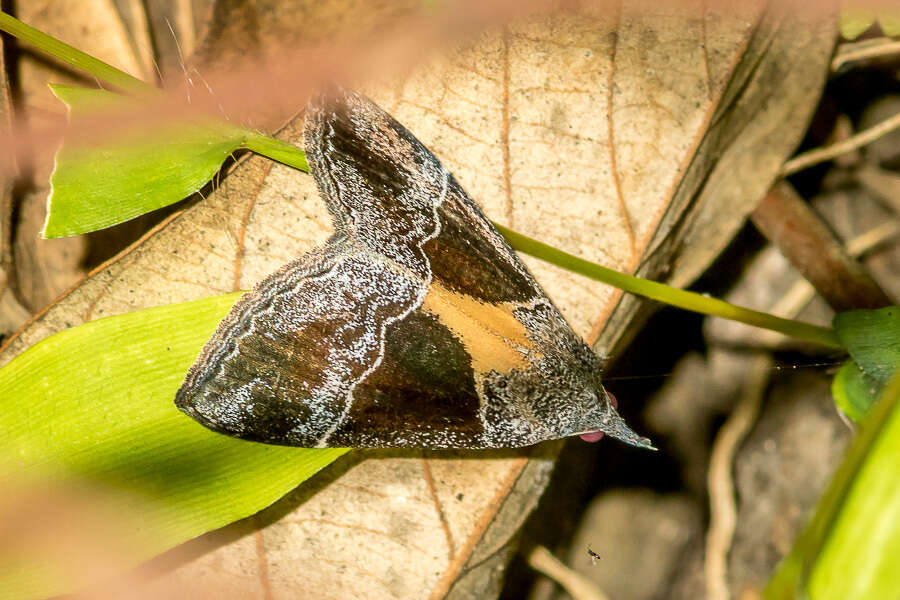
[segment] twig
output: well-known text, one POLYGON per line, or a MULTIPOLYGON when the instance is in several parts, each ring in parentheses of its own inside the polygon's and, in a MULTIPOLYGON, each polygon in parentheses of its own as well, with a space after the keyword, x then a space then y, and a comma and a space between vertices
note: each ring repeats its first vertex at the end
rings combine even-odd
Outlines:
POLYGON ((786 162, 781 169, 780 176, 787 176, 861 147, 873 142, 888 133, 900 127, 900 112, 892 117, 885 120, 880 123, 841 142, 828 146, 803 153, 786 162))
POLYGON ((900 220, 896 219, 884 223, 869 230, 852 239, 846 243, 847 250, 852 256, 857 257, 863 254, 900 233, 900 220))
POLYGON ((576 600, 610 600, 607 596, 590 581, 570 568, 560 561, 544 547, 539 545, 532 548, 525 559, 530 566, 553 580, 561 586, 576 600))
POLYGON ((893 173, 872 165, 865 164, 856 170, 856 176, 860 184, 877 195, 895 212, 900 214, 900 175, 893 173))
POLYGON ((727 567, 727 556, 732 542, 737 516, 732 470, 734 456, 742 441, 755 423, 774 360, 767 354, 759 354, 752 363, 737 404, 725 423, 719 431, 712 449, 708 477, 710 501, 710 525, 707 533, 704 570, 707 599, 712 600, 728 600, 729 596, 726 577, 727 567))
POLYGON ((838 48, 831 65, 831 71, 838 72, 846 63, 875 58, 889 56, 900 53, 900 41, 885 37, 857 42, 852 42, 841 44, 838 48))
POLYGON ((805 200, 800 196, 788 181, 782 179, 772 187, 751 215, 752 222, 781 252, 807 280, 814 285, 824 300, 837 312, 855 309, 874 309, 891 305, 892 301, 863 265, 849 255, 842 242, 805 200))
MULTIPOLYGON (((874 248, 896 236, 900 235, 900 220, 894 219, 881 224, 845 242, 846 251, 854 258, 859 258, 874 248)), ((815 288, 805 279, 800 278, 795 283, 770 310, 773 314, 784 315, 789 318, 797 316, 816 294, 815 288)), ((765 331, 761 335, 770 335, 775 341, 784 339, 783 335, 775 332, 765 331)))

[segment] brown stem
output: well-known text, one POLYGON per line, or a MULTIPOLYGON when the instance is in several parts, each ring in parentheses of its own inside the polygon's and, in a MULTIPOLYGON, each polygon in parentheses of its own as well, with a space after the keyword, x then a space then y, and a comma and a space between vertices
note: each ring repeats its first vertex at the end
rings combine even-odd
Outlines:
POLYGON ((753 223, 790 261, 815 288, 835 311, 840 312, 853 309, 878 308, 894 304, 860 263, 847 253, 840 241, 788 182, 782 181, 772 188, 751 216, 753 223))

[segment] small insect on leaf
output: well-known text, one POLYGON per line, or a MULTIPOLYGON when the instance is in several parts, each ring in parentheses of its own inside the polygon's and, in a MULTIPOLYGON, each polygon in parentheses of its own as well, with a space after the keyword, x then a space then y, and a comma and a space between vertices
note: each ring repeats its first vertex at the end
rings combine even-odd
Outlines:
POLYGON ((596 439, 599 431, 639 447, 651 448, 649 440, 634 433, 618 415, 600 380, 601 360, 574 332, 501 235, 436 157, 399 123, 365 97, 337 87, 311 101, 307 114, 305 144, 311 172, 335 222, 336 233, 322 246, 281 268, 241 299, 221 324, 191 369, 175 400, 179 408, 210 429, 249 440, 306 447, 511 448, 574 435, 596 439))

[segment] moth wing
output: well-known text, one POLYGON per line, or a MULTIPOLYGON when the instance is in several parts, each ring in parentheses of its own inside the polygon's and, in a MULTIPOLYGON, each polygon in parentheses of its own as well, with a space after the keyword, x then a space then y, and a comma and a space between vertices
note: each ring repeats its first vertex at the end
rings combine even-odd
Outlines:
MULTIPOLYGON (((435 444, 486 447, 521 445, 598 428, 630 443, 645 446, 647 442, 629 430, 611 405, 599 379, 599 360, 573 331, 509 245, 436 157, 394 118, 360 94, 338 88, 312 102, 306 126, 307 155, 319 188, 338 224, 355 240, 412 271, 428 285, 419 311, 463 349, 468 359, 459 369, 470 371, 472 384, 460 385, 459 414, 472 419, 472 393, 478 398, 477 424, 469 426, 465 443, 431 437, 435 444)), ((375 407, 387 401, 384 391, 407 367, 388 361, 381 380, 375 371, 359 388, 373 392, 370 418, 346 421, 361 428, 347 432, 349 443, 376 429, 381 440, 391 436, 387 423, 376 426, 375 407)), ((421 390, 419 413, 405 397, 407 388, 394 391, 404 409, 394 412, 395 419, 417 418, 425 429, 434 426, 425 411, 438 399, 421 390)), ((418 367, 422 380, 434 375, 440 365, 427 361, 418 367)), ((413 339, 406 332, 397 339, 413 339)), ((410 357, 404 365, 416 364, 410 357)))
POLYGON ((426 279, 434 279, 446 288, 486 302, 523 301, 546 296, 505 240, 435 156, 399 122, 363 95, 341 88, 334 88, 311 103, 305 130, 307 156, 320 191, 337 223, 349 235, 384 255, 418 271, 426 279))
POLYGON ((197 362, 193 365, 176 397, 177 406, 207 427, 237 437, 271 443, 311 447, 328 444, 329 434, 344 417, 354 387, 380 359, 386 327, 412 310, 420 290, 413 281, 355 251, 352 243, 337 235, 327 245, 287 265, 263 281, 236 304, 204 348, 197 362))
POLYGON ((473 359, 457 332, 451 330, 435 312, 441 300, 424 302, 422 282, 398 272, 394 266, 354 247, 353 243, 339 236, 323 247, 283 267, 247 294, 236 304, 206 345, 176 396, 176 406, 204 425, 219 432, 249 440, 306 447, 377 447, 400 446, 437 447, 484 447, 473 359))
POLYGON ((507 243, 434 156, 393 118, 363 97, 340 89, 336 95, 313 102, 306 122, 307 154, 319 189, 335 219, 338 232, 328 245, 282 268, 247 294, 224 320, 189 373, 175 401, 180 408, 211 429, 246 439, 299 446, 405 446, 478 448, 523 445, 576 432, 586 413, 600 412, 604 430, 635 443, 616 429, 621 420, 609 404, 596 376, 596 358, 567 325, 507 243), (560 414, 577 415, 575 425, 557 423, 560 414), (586 358, 581 366, 571 361, 580 351, 586 358), (589 406, 574 398, 586 390, 589 406))
POLYGON ((377 367, 354 388, 352 402, 346 415, 330 439, 334 446, 378 447, 484 448, 484 429, 480 416, 480 400, 471 358, 462 342, 434 315, 419 308, 389 327, 386 337, 383 356, 377 367))

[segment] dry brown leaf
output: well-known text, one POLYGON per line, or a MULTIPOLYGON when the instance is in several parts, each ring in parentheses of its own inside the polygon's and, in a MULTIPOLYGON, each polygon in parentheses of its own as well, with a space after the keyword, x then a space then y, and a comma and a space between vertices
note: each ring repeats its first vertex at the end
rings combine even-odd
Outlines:
POLYGON ((114 6, 121 22, 128 34, 128 39, 134 56, 140 67, 144 80, 150 82, 155 81, 155 75, 158 71, 154 40, 158 37, 159 33, 152 30, 146 11, 157 2, 144 2, 140 0, 111 0, 114 6))
MULTIPOLYGON (((717 45, 727 43, 728 30, 722 26, 700 28, 705 32, 707 64, 711 82, 718 82, 718 93, 711 94, 707 105, 698 97, 705 119, 688 146, 690 150, 668 189, 669 201, 635 273, 679 287, 695 279, 724 247, 773 182, 772 173, 795 148, 806 129, 814 102, 819 95, 825 78, 820 61, 833 50, 836 15, 826 13, 827 6, 817 7, 823 12, 817 17, 795 12, 797 5, 775 2, 741 41, 745 46, 739 51, 734 37, 736 55, 721 51, 717 45)), ((638 298, 623 295, 598 339, 600 348, 612 348, 630 319, 640 310, 638 298)), ((643 176, 654 177, 653 171, 643 170, 643 176)))
POLYGON ((198 19, 203 19, 213 1, 192 2, 192 0, 155 0, 148 2, 137 0, 115 0, 119 4, 130 3, 136 5, 132 13, 137 14, 142 13, 147 21, 146 26, 152 33, 157 73, 163 81, 169 82, 189 76, 185 71, 185 60, 195 52, 198 19))
MULTIPOLYGON (((6 177, 0 177, 0 339, 4 338, 22 326, 30 315, 19 303, 9 283, 9 276, 12 271, 13 260, 11 239, 13 206, 12 201, 16 173, 8 173, 6 177)), ((11 131, 13 113, 9 90, 2 38, 0 40, 0 131, 11 131)))
MULTIPOLYGON (((790 15, 747 7, 739 15, 697 11, 654 13, 630 3, 619 11, 516 24, 482 37, 385 85, 371 84, 367 91, 436 152, 490 217, 571 252, 624 271, 658 275, 674 263, 667 279, 687 283, 718 253, 775 176, 780 165, 800 137, 824 79, 833 38, 833 19, 799 23, 790 15)), ((552 467, 555 444, 516 452, 482 454, 356 453, 356 462, 325 474, 330 484, 277 505, 276 519, 259 531, 189 561, 156 585, 193 586, 206 581, 208 593, 243 597, 485 597, 497 590, 512 535, 540 496, 552 467)), ((285 262, 325 240, 332 227, 310 177, 255 157, 240 164, 212 197, 189 206, 54 305, 16 340, 3 359, 65 326, 106 315, 248 287, 285 262)), ((529 265, 576 330, 611 347, 634 315, 635 302, 620 302, 617 291, 528 258, 529 265)), ((285 139, 300 141, 300 119, 281 132, 285 139)))

